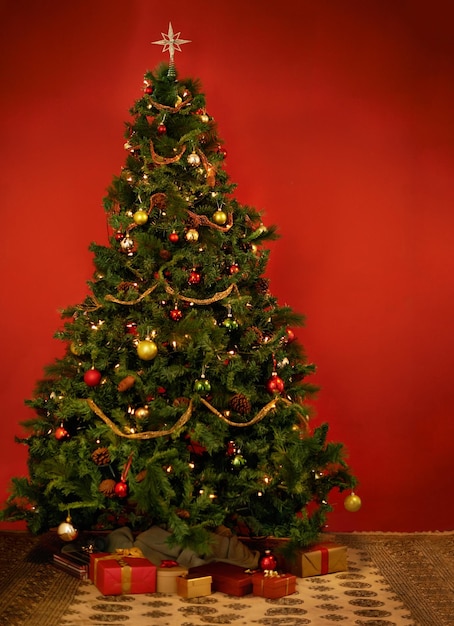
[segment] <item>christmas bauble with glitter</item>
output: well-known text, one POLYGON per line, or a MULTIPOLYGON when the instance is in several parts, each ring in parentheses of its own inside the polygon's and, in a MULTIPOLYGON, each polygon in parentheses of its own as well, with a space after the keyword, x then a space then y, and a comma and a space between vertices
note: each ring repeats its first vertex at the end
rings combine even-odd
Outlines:
POLYGON ((267 382, 266 385, 267 390, 271 393, 282 393, 284 389, 284 382, 274 371, 271 377, 267 382))
POLYGON ((200 161, 201 161, 199 156, 196 152, 192 152, 187 158, 187 162, 192 166, 195 167, 199 165, 200 165, 200 161))
POLYGON ((140 359, 145 360, 152 360, 157 356, 158 350, 157 346, 155 342, 149 339, 141 340, 137 345, 137 353, 140 359))
POLYGON ((102 376, 101 372, 94 368, 89 369, 91 370, 87 370, 84 374, 84 381, 88 386, 92 387, 96 386, 100 383, 102 376))
POLYGON ((56 428, 54 435, 57 440, 61 441, 69 437, 69 433, 68 432, 64 427, 65 426, 61 425, 60 426, 56 428))
POLYGON ((148 220, 148 215, 146 211, 138 209, 134 214, 133 217, 135 224, 140 225, 144 225, 148 220))
POLYGON ((192 228, 188 230, 186 234, 186 240, 192 242, 197 242, 199 238, 199 234, 197 230, 192 228))
POLYGON ((200 273, 195 270, 192 270, 189 275, 188 280, 189 284, 194 285, 195 285, 199 284, 201 280, 201 276, 200 273))
POLYGON ((196 380, 194 384, 194 391, 201 394, 208 393, 211 389, 211 385, 209 381, 204 377, 202 376, 201 378, 196 380))
POLYGON ((75 540, 78 536, 78 532, 71 523, 72 519, 68 516, 65 522, 63 522, 58 526, 57 531, 58 536, 64 541, 69 542, 75 540))
POLYGON ((237 330, 239 326, 238 322, 232 316, 228 316, 222 323, 223 326, 229 331, 237 330))
POLYGON ((134 251, 135 247, 135 243, 133 239, 128 236, 126 236, 121 240, 120 245, 121 251, 128 254, 132 254, 134 251))
POLYGON ((176 307, 175 308, 171 310, 169 314, 170 318, 174 321, 178 321, 182 319, 183 315, 182 311, 176 307))
POLYGON ((352 493, 345 498, 344 502, 344 506, 347 511, 351 512, 355 512, 359 511, 362 505, 362 502, 359 496, 352 492, 352 493))

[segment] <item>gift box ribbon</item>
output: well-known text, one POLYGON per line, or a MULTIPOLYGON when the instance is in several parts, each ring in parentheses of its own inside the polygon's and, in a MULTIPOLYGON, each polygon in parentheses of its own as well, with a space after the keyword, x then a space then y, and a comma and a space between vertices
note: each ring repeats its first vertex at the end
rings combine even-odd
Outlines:
POLYGON ((311 547, 310 552, 320 552, 320 572, 322 575, 329 573, 329 552, 328 548, 324 545, 318 544, 320 545, 315 545, 311 547))
POLYGON ((138 548, 134 547, 129 549, 117 549, 116 553, 94 559, 94 575, 93 583, 97 586, 98 563, 102 561, 115 560, 121 568, 121 589, 124 594, 130 593, 132 585, 132 567, 124 559, 124 557, 133 558, 144 558, 142 551, 138 548))

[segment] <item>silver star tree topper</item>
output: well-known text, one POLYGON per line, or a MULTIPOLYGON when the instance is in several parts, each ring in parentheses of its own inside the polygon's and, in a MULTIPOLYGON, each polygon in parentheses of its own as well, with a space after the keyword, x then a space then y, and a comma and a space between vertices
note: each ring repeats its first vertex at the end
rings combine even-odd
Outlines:
POLYGON ((174 51, 181 51, 181 45, 188 43, 190 43, 190 40, 180 39, 180 32, 174 34, 173 28, 171 22, 169 22, 168 33, 166 34, 161 32, 163 39, 158 41, 154 41, 151 43, 164 46, 162 52, 169 52, 169 67, 168 76, 175 76, 174 63, 174 51))

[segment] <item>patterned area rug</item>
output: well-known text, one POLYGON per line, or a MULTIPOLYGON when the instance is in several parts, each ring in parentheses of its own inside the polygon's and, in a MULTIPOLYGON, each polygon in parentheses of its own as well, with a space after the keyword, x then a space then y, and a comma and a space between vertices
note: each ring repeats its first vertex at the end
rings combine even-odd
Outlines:
POLYGON ((338 624, 353 626, 446 626, 454 624, 454 533, 395 534, 365 533, 336 535, 337 541, 348 547, 348 571, 298 580, 296 593, 279 599, 269 600, 251 595, 238 598, 219 593, 204 597, 186 600, 171 594, 150 594, 115 596, 103 596, 91 582, 80 581, 54 568, 50 563, 52 551, 60 547, 58 537, 50 534, 38 539, 25 534, 0 533, 0 625, 7 626, 204 626, 220 624, 239 626, 297 626, 307 624, 314 626, 331 626, 338 624))

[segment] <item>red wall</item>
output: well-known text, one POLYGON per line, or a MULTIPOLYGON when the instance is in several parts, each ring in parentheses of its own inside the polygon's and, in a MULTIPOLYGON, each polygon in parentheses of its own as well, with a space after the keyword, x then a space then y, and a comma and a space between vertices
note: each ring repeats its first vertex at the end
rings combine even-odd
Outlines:
POLYGON ((44 366, 60 354, 61 346, 51 336, 59 324, 58 309, 82 300, 92 271, 89 241, 106 242, 106 224, 101 202, 107 187, 124 162, 123 123, 134 100, 140 95, 143 73, 166 58, 151 42, 167 31, 169 18, 182 37, 193 40, 175 55, 180 75, 199 76, 228 151, 227 165, 240 201, 266 211, 266 222, 279 224, 282 239, 273 245, 269 273, 272 291, 284 302, 307 315, 307 327, 297 333, 318 368, 316 382, 323 387, 316 404, 318 421, 329 420, 332 438, 344 440, 361 483, 362 510, 354 515, 344 512, 340 497, 330 521, 330 530, 440 530, 453 528, 452 479, 453 422, 453 344, 454 68, 451 2, 426 2, 415 0, 290 0, 271 10, 262 0, 221 3, 152 3, 147 0, 80 0, 76 3, 22 3, 11 0, 0 4, 2 159, 2 317, 0 494, 5 496, 10 477, 26 472, 26 450, 12 442, 21 421, 30 416, 22 401, 29 396, 44 366))

